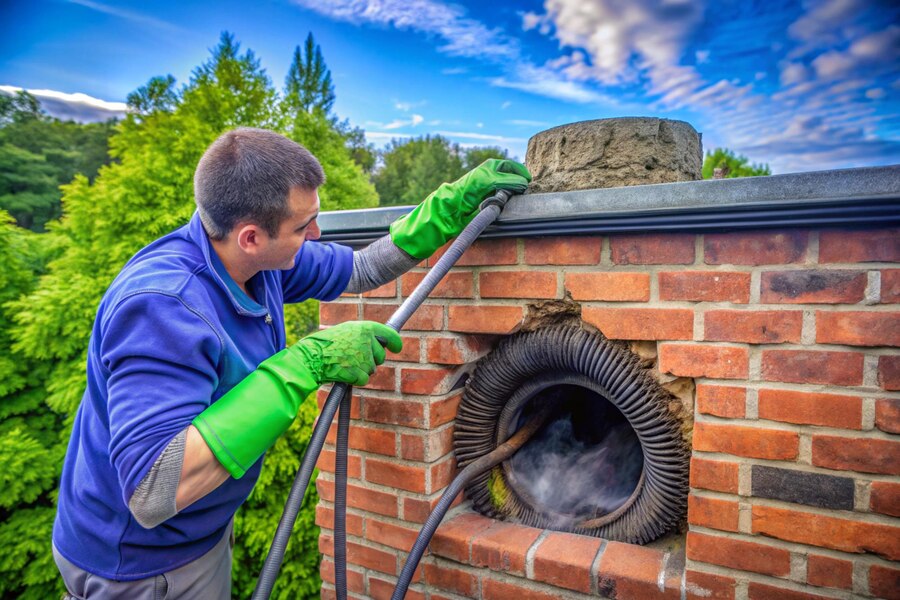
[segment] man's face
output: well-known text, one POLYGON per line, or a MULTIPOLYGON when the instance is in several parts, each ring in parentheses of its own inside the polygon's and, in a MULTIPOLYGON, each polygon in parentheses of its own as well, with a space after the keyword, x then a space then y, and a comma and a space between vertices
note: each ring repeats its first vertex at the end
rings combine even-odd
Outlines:
POLYGON ((317 191, 292 188, 290 192, 288 202, 290 210, 289 216, 281 224, 277 237, 268 237, 268 242, 265 254, 266 270, 285 270, 293 268, 296 255, 305 240, 317 240, 321 234, 316 219, 319 212, 319 201, 317 191))

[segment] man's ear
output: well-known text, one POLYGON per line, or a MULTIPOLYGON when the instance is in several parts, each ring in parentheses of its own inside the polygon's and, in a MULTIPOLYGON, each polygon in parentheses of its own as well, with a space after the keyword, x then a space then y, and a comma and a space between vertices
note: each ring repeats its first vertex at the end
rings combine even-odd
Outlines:
POLYGON ((246 253, 251 255, 255 255, 259 253, 268 241, 268 236, 264 230, 257 225, 248 223, 238 225, 236 239, 239 247, 246 253))

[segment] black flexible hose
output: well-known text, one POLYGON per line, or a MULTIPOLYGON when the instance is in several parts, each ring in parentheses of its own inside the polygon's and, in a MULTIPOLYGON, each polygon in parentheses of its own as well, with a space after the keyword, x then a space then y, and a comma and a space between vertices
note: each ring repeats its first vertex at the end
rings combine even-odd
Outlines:
POLYGON ((555 408, 553 405, 544 407, 511 437, 490 453, 471 463, 458 474, 446 489, 436 506, 429 516, 419 533, 405 563, 392 596, 392 600, 403 600, 420 561, 435 532, 453 501, 471 479, 509 458, 548 421, 555 408))
POLYGON ((315 426, 300 466, 289 493, 282 516, 252 597, 256 600, 269 598, 280 568, 288 542, 314 468, 322 449, 330 426, 339 406, 350 387, 346 384, 338 383, 333 386, 315 426))
MULTIPOLYGON (((299 513, 310 478, 322 449, 329 428, 344 397, 350 398, 350 386, 344 383, 335 383, 323 407, 286 501, 284 510, 251 600, 265 600, 269 598, 280 569, 293 526, 299 513)), ((481 210, 459 235, 422 281, 391 317, 386 324, 398 332, 464 252, 497 217, 511 195, 507 190, 497 190, 496 194, 482 202, 481 210)), ((338 512, 335 506, 335 519, 338 512)), ((336 582, 338 568, 336 563, 336 582)))
POLYGON ((347 592, 346 569, 347 564, 346 543, 346 511, 348 456, 348 443, 352 387, 348 387, 340 405, 338 417, 338 425, 336 438, 335 469, 334 516, 334 554, 335 584, 337 600, 347 600, 347 592))

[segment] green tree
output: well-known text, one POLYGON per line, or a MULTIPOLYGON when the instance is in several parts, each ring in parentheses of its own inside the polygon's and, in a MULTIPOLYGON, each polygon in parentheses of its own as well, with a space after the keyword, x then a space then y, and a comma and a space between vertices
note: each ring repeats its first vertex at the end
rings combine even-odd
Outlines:
POLYGON ((54 497, 66 441, 59 435, 63 427, 63 416, 45 409, 43 384, 48 372, 47 366, 14 347, 14 320, 17 309, 11 302, 33 291, 46 262, 53 252, 51 236, 35 234, 15 226, 9 215, 0 210, 0 313, 0 346, 5 350, 0 356, 0 484, 4 492, 0 495, 0 542, 4 549, 0 562, 0 597, 35 599, 58 597, 63 589, 56 572, 51 553, 50 532, 55 512, 54 497))
POLYGON ((381 153, 382 167, 372 176, 382 206, 418 204, 442 183, 453 181, 490 158, 508 158, 507 152, 499 148, 489 147, 474 147, 464 150, 440 135, 426 136, 404 140, 393 140, 381 153))
POLYGON ((722 169, 723 177, 728 178, 759 176, 767 176, 772 174, 768 164, 750 164, 749 159, 741 155, 736 155, 732 150, 717 148, 713 151, 707 151, 702 168, 702 179, 712 179, 715 174, 715 169, 722 169))
POLYGON ((330 71, 325 64, 321 50, 310 31, 306 39, 303 51, 298 45, 295 49, 293 59, 286 77, 285 106, 291 113, 300 111, 310 113, 319 112, 329 117, 335 100, 335 94, 330 71))
POLYGON ((51 118, 41 112, 39 101, 27 92, 20 92, 14 97, 0 95, 0 208, 9 212, 20 226, 42 232, 46 223, 60 216, 60 185, 70 182, 77 172, 93 178, 101 166, 109 161, 108 142, 114 127, 114 122, 83 124, 51 118))
MULTIPOLYGON (((51 598, 59 587, 49 550, 55 489, 62 456, 60 449, 68 439, 72 419, 85 387, 84 365, 91 326, 101 295, 126 261, 142 246, 187 222, 194 210, 192 183, 194 169, 205 148, 222 132, 242 125, 276 129, 307 145, 321 160, 329 182, 320 190, 325 209, 374 206, 377 198, 364 173, 353 163, 342 137, 324 116, 286 109, 252 51, 242 52, 233 36, 225 32, 208 60, 194 70, 189 81, 177 90, 171 78, 155 78, 130 97, 134 110, 117 126, 109 145, 113 162, 101 168, 94 180, 79 174, 63 187, 62 219, 49 225, 50 233, 38 235, 47 271, 36 281, 32 281, 39 269, 23 269, 33 279, 0 288, 6 322, 0 322, 4 345, 12 348, 12 361, 0 362, 0 407, 36 407, 46 421, 13 430, 18 413, 0 413, 1 444, 16 443, 0 451, 0 468, 7 463, 18 482, 14 493, 0 505, 4 518, 0 539, 8 544, 0 565, 4 588, 0 587, 0 596, 17 595, 27 598, 51 598), (13 450, 20 444, 29 457, 28 476, 24 476, 13 450), (25 439, 26 434, 45 445, 42 449, 25 439)), ((236 518, 237 543, 233 573, 235 597, 249 597, 273 536, 300 455, 309 436, 316 408, 311 396, 293 427, 269 452, 260 482, 236 518)), ((274 598, 310 598, 318 595, 318 530, 314 525, 315 488, 310 486, 309 497, 297 523, 274 598)), ((293 336, 315 326, 310 307, 299 307, 285 317, 293 336)), ((22 269, 10 271, 3 244, 19 238, 0 239, 0 260, 4 260, 5 275, 15 278, 22 269)), ((35 261, 22 252, 22 265, 35 261)))

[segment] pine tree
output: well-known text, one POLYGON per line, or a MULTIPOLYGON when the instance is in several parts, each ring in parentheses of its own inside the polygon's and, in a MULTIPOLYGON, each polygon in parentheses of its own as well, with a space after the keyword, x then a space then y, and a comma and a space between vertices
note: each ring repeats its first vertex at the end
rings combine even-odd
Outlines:
POLYGON ((301 111, 309 113, 318 112, 330 118, 335 96, 330 71, 325 64, 320 47, 315 42, 311 31, 306 38, 303 52, 298 45, 294 50, 293 60, 286 77, 285 102, 286 108, 291 111, 301 111))
MULTIPOLYGON (((16 478, 15 484, 2 480, 12 492, 0 501, 0 540, 7 550, 0 559, 0 596, 39 598, 58 596, 59 583, 49 550, 57 480, 73 417, 85 388, 84 366, 91 326, 101 295, 127 260, 142 246, 187 222, 194 209, 192 186, 194 168, 206 147, 220 134, 239 125, 275 129, 305 143, 321 159, 328 181, 321 191, 324 209, 373 206, 378 199, 362 171, 353 163, 339 133, 325 116, 286 109, 252 51, 243 52, 233 36, 224 32, 210 59, 194 70, 191 79, 178 90, 170 78, 155 78, 130 97, 137 111, 126 116, 109 142, 113 163, 103 167, 93 181, 80 174, 63 187, 62 220, 50 224, 50 233, 23 239, 40 239, 33 247, 0 230, 0 285, 0 342, 12 349, 11 360, 0 360, 0 475, 16 478)), ((291 430, 269 451, 260 480, 243 509, 237 512, 233 577, 235 597, 250 597, 317 411, 314 396, 308 398, 291 430)), ((296 527, 273 597, 310 598, 318 596, 318 529, 314 526, 315 490, 312 486, 296 527)), ((308 306, 289 310, 286 325, 293 336, 315 326, 308 306)))

